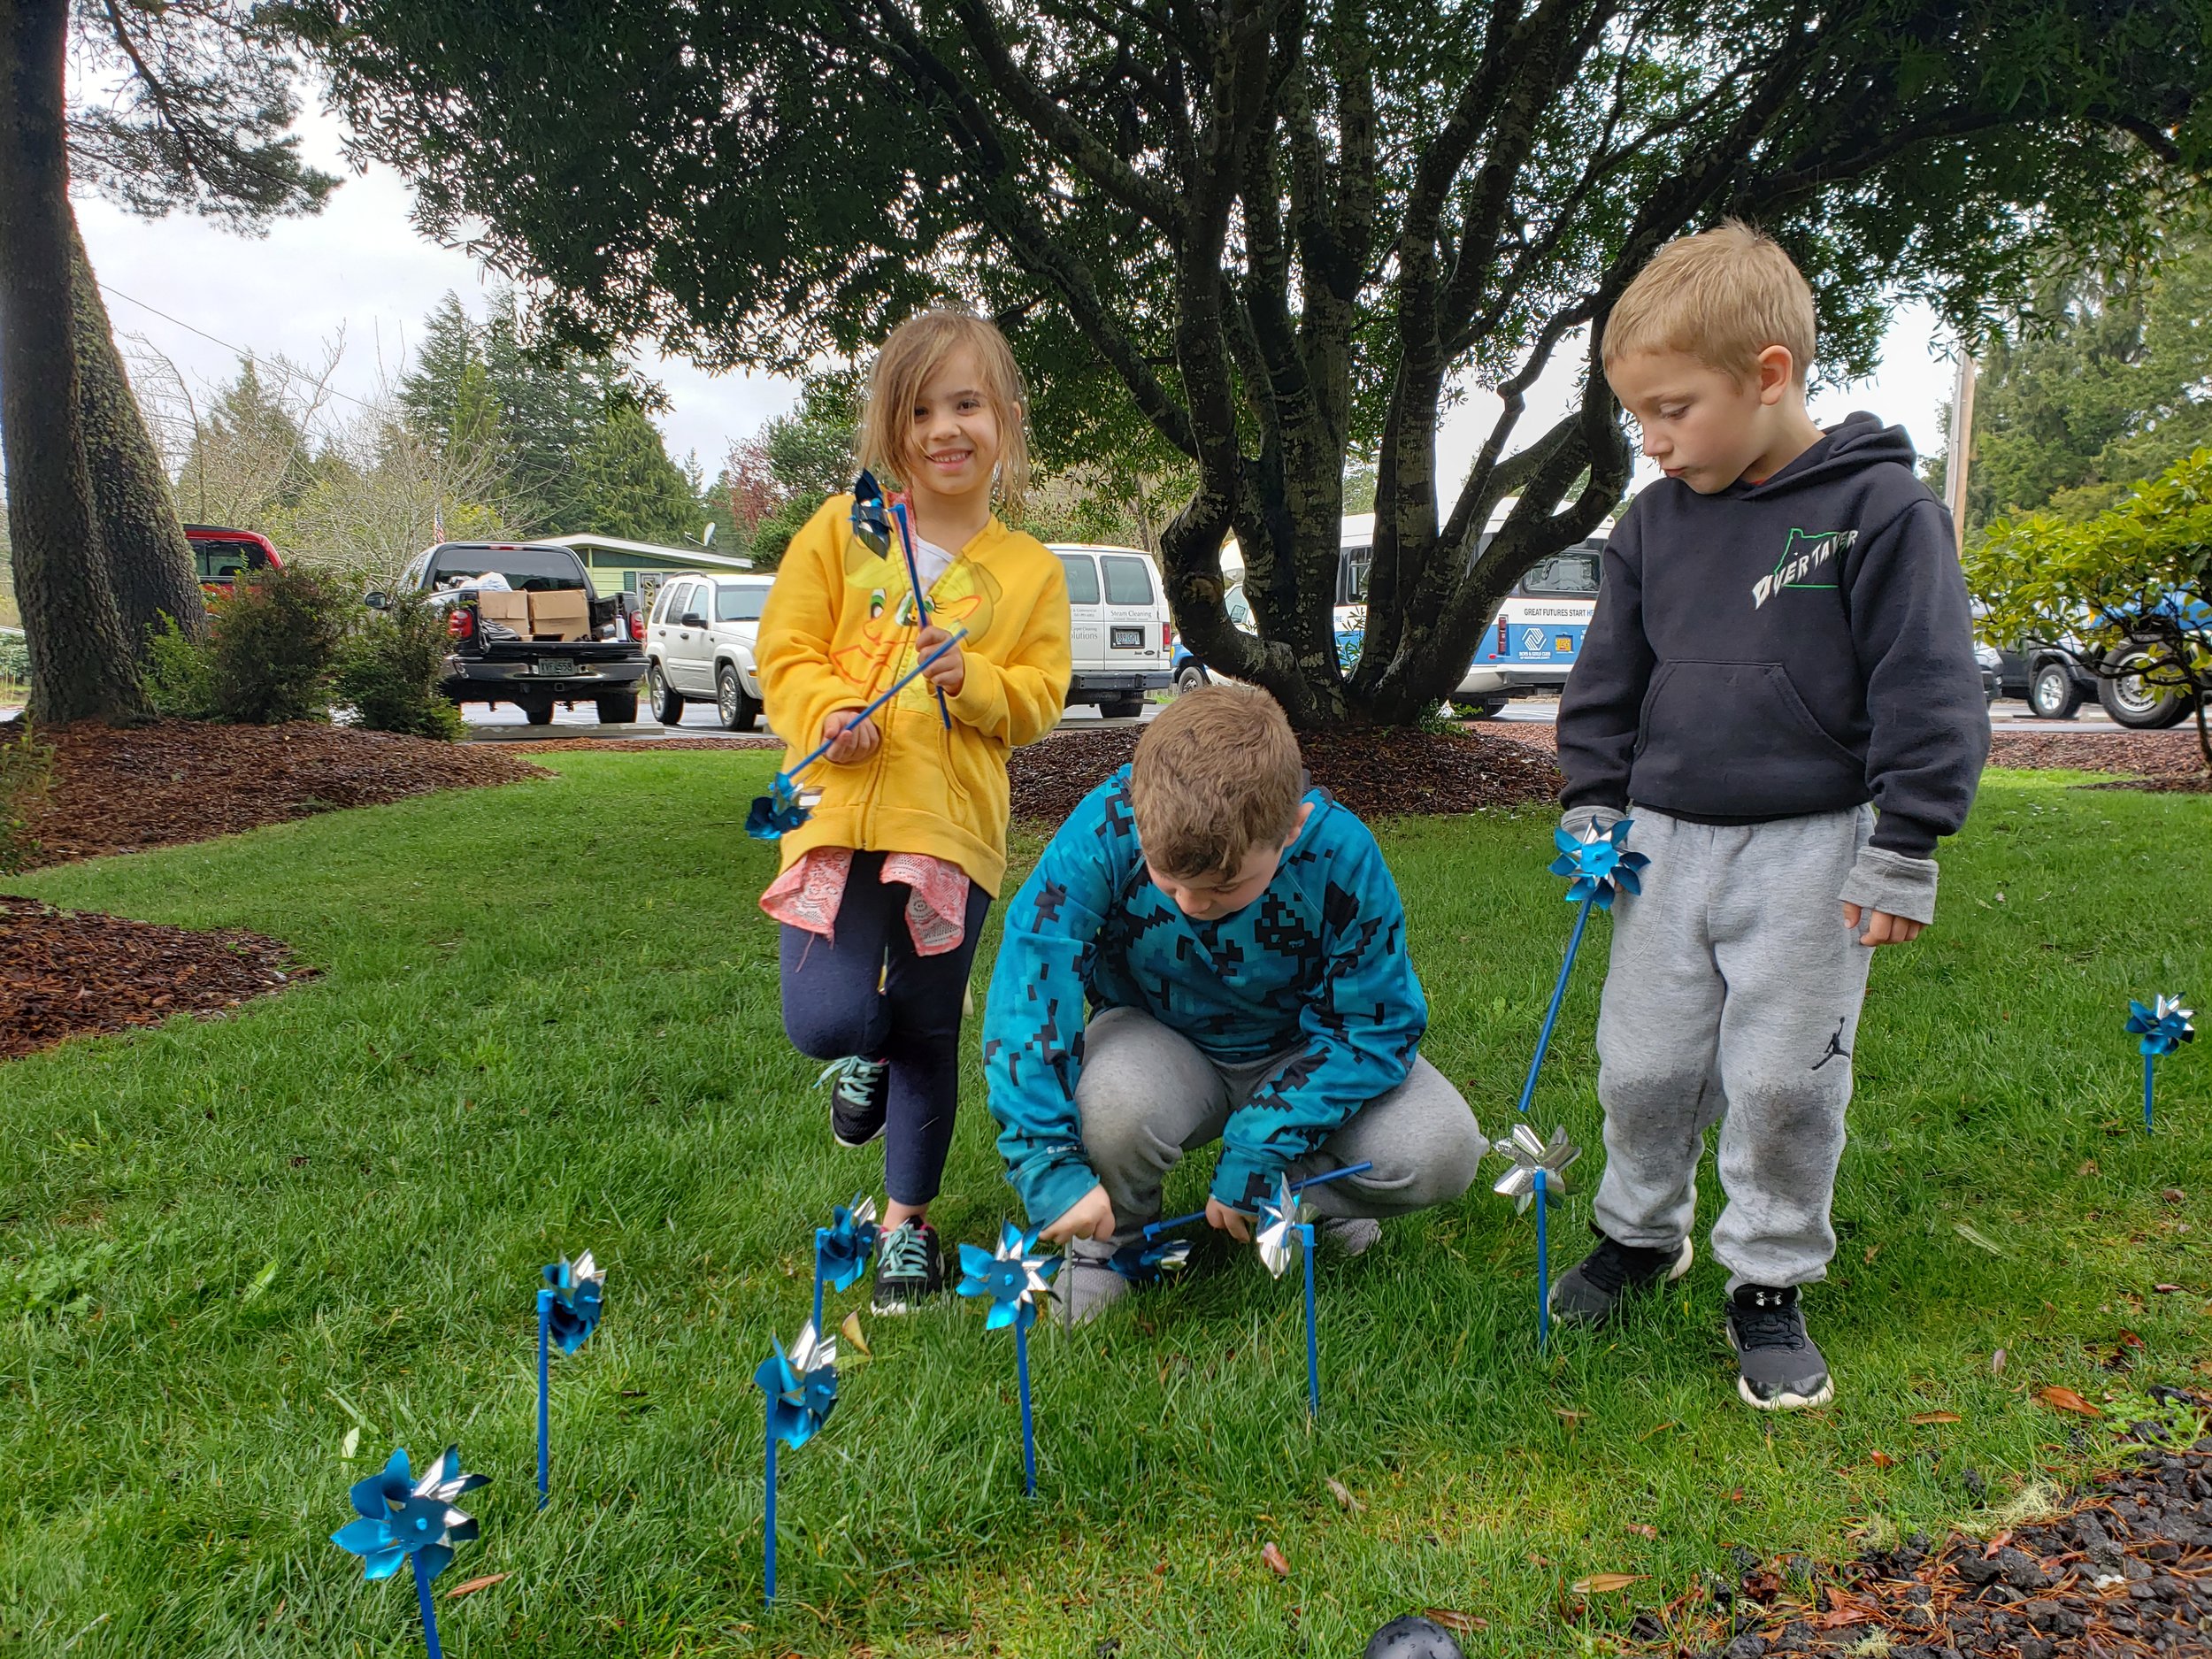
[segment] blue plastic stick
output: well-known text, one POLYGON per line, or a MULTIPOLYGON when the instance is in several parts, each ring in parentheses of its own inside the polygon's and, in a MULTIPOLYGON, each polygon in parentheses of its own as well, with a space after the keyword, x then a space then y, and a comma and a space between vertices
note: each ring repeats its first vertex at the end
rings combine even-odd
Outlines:
POLYGON ((1517 1111, 1525 1116, 1527 1112, 1538 1076, 1563 998, 1576 956, 1594 899, 1594 895, 1581 902, 1576 922, 1542 1027, 1535 1054, 1517 1104, 1517 1111))
MULTIPOLYGON (((918 561, 906 506, 903 503, 894 503, 889 510, 897 525, 917 613, 917 633, 926 622, 926 603, 919 576, 918 561)), ((941 688, 936 694, 945 730, 950 731, 951 724, 947 699, 941 688)))
POLYGON ((772 1602, 776 1591, 776 1523, 777 1452, 772 1420, 772 1404, 771 1401, 765 1457, 765 1512, 764 1541, 764 1557, 765 1601, 772 1602))
POLYGON ((1536 1217, 1539 1270, 1539 1302, 1540 1352, 1548 1348, 1549 1323, 1548 1310, 1548 1246, 1547 1231, 1548 1181, 1546 1171, 1539 1166, 1532 1174, 1536 1217))
POLYGON ((1309 1416, 1317 1419, 1320 1401, 1314 1254, 1316 1231, 1313 1224, 1306 1223, 1299 1225, 1302 1247, 1309 1380, 1309 1416))
POLYGON ((549 1483, 549 1356, 550 1315, 557 1293, 547 1287, 538 1292, 537 1380, 538 1384, 538 1453, 537 1473, 538 1508, 541 1509, 547 1506, 549 1483))
POLYGON ((2153 1096, 2154 1056, 2147 1054, 2144 1057, 2144 1117, 2147 1134, 2153 1133, 2153 1096))
POLYGON ((424 1627, 427 1659, 442 1659, 442 1650, 437 1631, 430 1574, 419 1551, 411 1556, 424 1627))
POLYGON ((821 1269, 821 1255, 824 1245, 830 1236, 828 1229, 818 1228, 815 1234, 817 1253, 814 1274, 813 1298, 813 1326, 818 1335, 822 1328, 824 1288, 824 1279, 821 1269))
MULTIPOLYGON (((1294 1195, 1310 1187, 1325 1184, 1367 1171, 1372 1167, 1371 1161, 1363 1161, 1304 1179, 1292 1184, 1291 1190, 1294 1195)), ((1205 1218, 1205 1211, 1200 1210, 1145 1225, 1143 1232, 1146 1241, 1150 1242, 1161 1233, 1191 1225, 1205 1218)))
POLYGON ((1025 1327, 1018 1321, 1016 1326, 1018 1369, 1024 1451, 1025 1494, 1033 1497, 1035 1493, 1036 1465, 1029 1371, 1026 1350, 1025 1327))
MULTIPOLYGON (((965 639, 967 631, 963 626, 917 663, 916 666, 856 713, 849 723, 849 727, 872 716, 935 661, 965 639)), ((837 739, 833 738, 823 742, 781 775, 787 780, 795 780, 797 774, 821 759, 829 750, 837 739)))

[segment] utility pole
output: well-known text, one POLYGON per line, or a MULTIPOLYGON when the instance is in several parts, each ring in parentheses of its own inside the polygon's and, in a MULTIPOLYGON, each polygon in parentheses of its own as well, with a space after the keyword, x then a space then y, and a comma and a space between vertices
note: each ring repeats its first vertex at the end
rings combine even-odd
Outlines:
POLYGON ((1978 373, 1973 354, 1962 338, 1959 344, 1956 372, 1948 421, 1945 502, 1953 518, 1958 549, 1962 554, 1965 531, 1968 475, 1970 463, 1973 411, 1978 373))

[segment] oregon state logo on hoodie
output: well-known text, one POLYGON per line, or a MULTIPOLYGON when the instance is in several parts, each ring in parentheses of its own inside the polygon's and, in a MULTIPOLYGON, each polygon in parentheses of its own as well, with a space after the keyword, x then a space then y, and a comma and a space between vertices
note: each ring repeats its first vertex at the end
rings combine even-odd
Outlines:
POLYGON ((1751 589, 1755 611, 1784 588, 1836 588, 1834 562, 1852 547, 1858 533, 1855 529, 1812 533, 1793 527, 1788 531, 1782 554, 1772 572, 1756 580, 1751 589))

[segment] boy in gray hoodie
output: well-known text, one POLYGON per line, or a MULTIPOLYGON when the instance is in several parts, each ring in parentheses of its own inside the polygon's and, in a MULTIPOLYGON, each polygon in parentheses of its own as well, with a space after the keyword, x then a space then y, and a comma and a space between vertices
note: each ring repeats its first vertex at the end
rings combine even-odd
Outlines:
POLYGON ((1599 1247, 1552 1287, 1554 1317, 1601 1324, 1624 1298, 1655 1290, 1689 1267, 1697 1170, 1708 1128, 1719 1124, 1718 1171, 1727 1202, 1712 1233, 1715 1254, 1729 1271, 1727 1333, 1740 1359, 1740 1395, 1755 1409, 1789 1409, 1826 1403, 1834 1386, 1799 1308, 1799 1286, 1823 1279, 1836 1244, 1829 1216, 1851 1088, 1851 1057, 1873 949, 1912 941, 1934 917, 1936 841, 1962 826, 1990 741, 1965 589, 1948 513, 1915 476, 1909 438, 1862 412, 1824 433, 1804 408, 1816 325, 1809 287, 1775 242, 1734 222, 1663 248, 1623 294, 1604 326, 1607 379, 1666 477, 1640 493, 1609 540, 1596 611, 1559 709, 1557 737, 1568 830, 1582 835, 1632 814, 1632 848, 1651 856, 1640 895, 1619 896, 1597 1036, 1608 1163, 1594 1206, 1599 1247))

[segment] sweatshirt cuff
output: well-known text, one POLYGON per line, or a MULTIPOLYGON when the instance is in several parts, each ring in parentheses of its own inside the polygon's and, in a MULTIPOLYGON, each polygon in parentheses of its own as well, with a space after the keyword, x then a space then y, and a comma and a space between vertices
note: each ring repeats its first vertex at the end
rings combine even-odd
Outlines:
POLYGON ((1033 1228, 1048 1227, 1101 1182, 1077 1147, 1062 1146, 1042 1150, 1009 1171, 1009 1175, 1033 1228))
POLYGON ((1256 1212, 1260 1200, 1271 1195, 1287 1164, 1263 1154, 1225 1147, 1210 1188, 1210 1195, 1230 1208, 1248 1214, 1256 1212))
POLYGON ((1585 804, 1572 807, 1562 815, 1561 828, 1578 840, 1588 840, 1593 832, 1602 833, 1627 815, 1624 809, 1608 805, 1585 804))
POLYGON ((998 666, 964 647, 965 672, 960 693, 947 697, 949 710, 955 717, 972 727, 985 729, 995 720, 1005 701, 998 666))
POLYGON ((1938 884, 1938 865, 1932 858, 1909 856, 1870 844, 1861 850, 1839 896, 1843 902, 1857 905, 1864 911, 1880 911, 1925 925, 1933 921, 1938 884))

